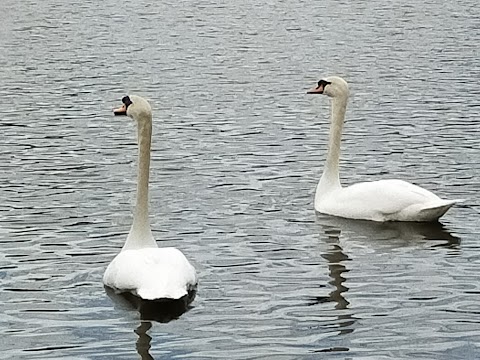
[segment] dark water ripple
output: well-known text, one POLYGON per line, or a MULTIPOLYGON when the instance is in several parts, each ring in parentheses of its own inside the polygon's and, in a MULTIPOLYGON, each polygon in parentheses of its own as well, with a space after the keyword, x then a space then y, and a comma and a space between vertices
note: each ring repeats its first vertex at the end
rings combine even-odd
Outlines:
POLYGON ((398 4, 335 2, 233 2, 227 5, 207 0, 194 3, 166 1, 130 3, 58 0, 17 2, 5 0, 0 11, 0 96, 3 102, 0 111, 0 281, 3 309, 0 319, 0 343, 6 357, 36 359, 174 358, 217 359, 316 359, 323 356, 334 359, 477 359, 480 337, 478 215, 480 126, 477 2, 468 0, 448 4, 434 0, 398 4), (178 247, 188 255, 200 275, 200 287, 192 309, 170 323, 141 322, 139 313, 107 297, 101 282, 104 269, 122 245, 130 225, 135 183, 135 139, 132 121, 112 117, 111 110, 126 93, 139 93, 151 99, 155 114, 151 177, 152 226, 159 244, 178 247), (378 178, 403 177, 445 197, 466 199, 444 217, 442 226, 375 224, 328 218, 313 214, 313 195, 325 154, 328 126, 327 100, 305 97, 305 90, 322 76, 334 73, 348 78, 352 93, 343 143, 342 179, 345 184, 378 178))

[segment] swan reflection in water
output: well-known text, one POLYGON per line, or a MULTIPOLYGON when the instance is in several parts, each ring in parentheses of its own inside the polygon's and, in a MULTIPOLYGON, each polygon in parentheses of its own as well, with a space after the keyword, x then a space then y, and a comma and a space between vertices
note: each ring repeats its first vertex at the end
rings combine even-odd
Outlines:
POLYGON ((192 308, 190 304, 196 296, 196 291, 191 291, 185 296, 179 299, 173 300, 169 299, 153 300, 155 301, 144 300, 130 293, 124 293, 118 294, 110 288, 105 286, 105 290, 107 294, 112 300, 116 307, 129 311, 138 311, 140 315, 141 323, 134 331, 138 336, 136 344, 136 349, 142 360, 146 360, 155 359, 150 355, 151 341, 151 337, 147 333, 152 326, 152 321, 163 323, 167 323, 178 318, 183 314, 192 308))
MULTIPOLYGON (((334 289, 326 296, 318 296, 311 299, 309 306, 331 302, 334 303, 336 318, 335 322, 338 327, 339 335, 347 334, 353 332, 353 325, 356 320, 350 310, 348 309, 349 303, 344 295, 349 289, 344 285, 345 279, 343 276, 344 273, 349 271, 345 263, 351 259, 344 253, 339 243, 339 237, 342 230, 333 228, 324 230, 326 237, 321 232, 321 239, 331 246, 326 252, 321 253, 322 257, 327 260, 329 275, 331 279, 328 283, 334 289)), ((328 349, 328 351, 345 351, 347 349, 328 349)), ((318 352, 327 351, 324 349, 318 352)))
POLYGON ((142 360, 150 360, 155 359, 151 355, 149 351, 151 347, 151 343, 152 337, 147 334, 148 330, 152 327, 151 321, 142 321, 139 326, 135 330, 135 332, 139 337, 136 344, 136 349, 142 360))
POLYGON ((396 246, 410 246, 427 241, 432 241, 432 247, 444 247, 453 249, 458 248, 461 239, 453 235, 440 223, 388 222, 378 222, 346 219, 317 213, 316 223, 320 225, 320 239, 330 247, 320 255, 327 260, 330 279, 329 283, 334 289, 326 296, 319 296, 312 299, 311 305, 331 302, 335 304, 335 309, 341 311, 337 313, 337 323, 339 327, 339 335, 350 333, 354 331, 353 326, 356 320, 353 313, 349 309, 349 303, 346 295, 349 289, 345 284, 344 273, 350 271, 347 263, 352 260, 345 252, 340 242, 341 233, 357 240, 362 239, 372 245, 381 243, 396 246))

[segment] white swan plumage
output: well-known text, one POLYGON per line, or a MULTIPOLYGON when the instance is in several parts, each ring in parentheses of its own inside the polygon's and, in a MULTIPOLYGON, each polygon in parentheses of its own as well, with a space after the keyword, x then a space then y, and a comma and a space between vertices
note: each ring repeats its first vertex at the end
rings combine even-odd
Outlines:
POLYGON ((324 170, 316 189, 315 198, 315 210, 321 213, 345 218, 369 220, 382 222, 389 221, 407 221, 426 222, 437 221, 452 205, 463 200, 444 200, 426 189, 402 180, 383 180, 359 183, 346 187, 341 186, 339 175, 340 144, 349 94, 348 84, 343 78, 333 76, 319 81, 316 86, 306 93, 313 94, 325 94, 331 98, 331 118, 328 149, 324 170))
POLYGON ((150 226, 148 204, 148 194, 151 140, 152 130, 152 114, 150 105, 147 100, 135 95, 129 95, 122 98, 123 106, 113 111, 117 115, 126 115, 136 120, 138 132, 138 171, 136 203, 133 222, 126 241, 121 251, 108 266, 104 274, 103 284, 118 293, 128 292, 145 300, 176 300, 190 296, 196 290, 197 282, 196 271, 181 251, 173 247, 159 248, 153 237, 150 226))

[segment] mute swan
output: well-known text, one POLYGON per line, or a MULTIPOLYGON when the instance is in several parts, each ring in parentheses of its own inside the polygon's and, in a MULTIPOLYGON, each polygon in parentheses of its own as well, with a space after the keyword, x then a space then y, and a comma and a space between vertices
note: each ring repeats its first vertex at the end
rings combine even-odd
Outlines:
POLYGON ((127 115, 136 121, 138 129, 138 169, 136 207, 135 207, 133 223, 125 243, 121 251, 108 266, 103 277, 104 284, 118 293, 128 292, 145 300, 173 300, 189 298, 193 299, 197 283, 196 271, 179 249, 171 248, 158 248, 151 231, 148 212, 148 195, 152 118, 151 107, 146 100, 138 96, 130 95, 122 98, 123 106, 114 110, 114 115, 127 115))
POLYGON ((311 94, 325 94, 331 98, 331 121, 327 157, 323 173, 316 189, 315 200, 315 208, 318 212, 345 218, 371 220, 381 222, 390 221, 408 221, 425 222, 436 221, 454 204, 462 200, 443 200, 428 190, 401 180, 383 180, 359 183, 348 187, 341 187, 339 176, 339 167, 340 145, 349 91, 347 82, 339 77, 334 76, 320 80, 316 86, 306 93, 311 94))

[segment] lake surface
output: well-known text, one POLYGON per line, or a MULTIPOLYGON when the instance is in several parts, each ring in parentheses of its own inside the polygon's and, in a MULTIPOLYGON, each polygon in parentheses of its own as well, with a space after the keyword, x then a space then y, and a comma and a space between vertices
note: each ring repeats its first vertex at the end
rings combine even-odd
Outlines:
POLYGON ((480 178, 480 33, 478 1, 472 0, 453 2, 408 0, 397 4, 376 0, 366 3, 326 1, 149 1, 3 0, 0 6, 0 291, 0 343, 5 359, 472 359, 480 359, 480 241, 478 229, 480 178), (190 310, 169 323, 141 321, 139 312, 118 304, 107 295, 102 284, 103 271, 122 246, 132 220, 136 175, 135 127, 130 119, 113 117, 111 111, 126 93, 144 95, 155 109, 151 175, 151 207, 153 232, 160 246, 178 246, 196 267, 200 281, 197 296, 190 310), (325 157, 329 114, 327 98, 304 95, 321 77, 338 74, 349 80, 351 93, 342 147, 341 181, 346 184, 373 179, 400 178, 416 183, 446 198, 466 199, 442 217, 442 225, 380 224, 343 220, 314 214, 313 197, 325 157))

